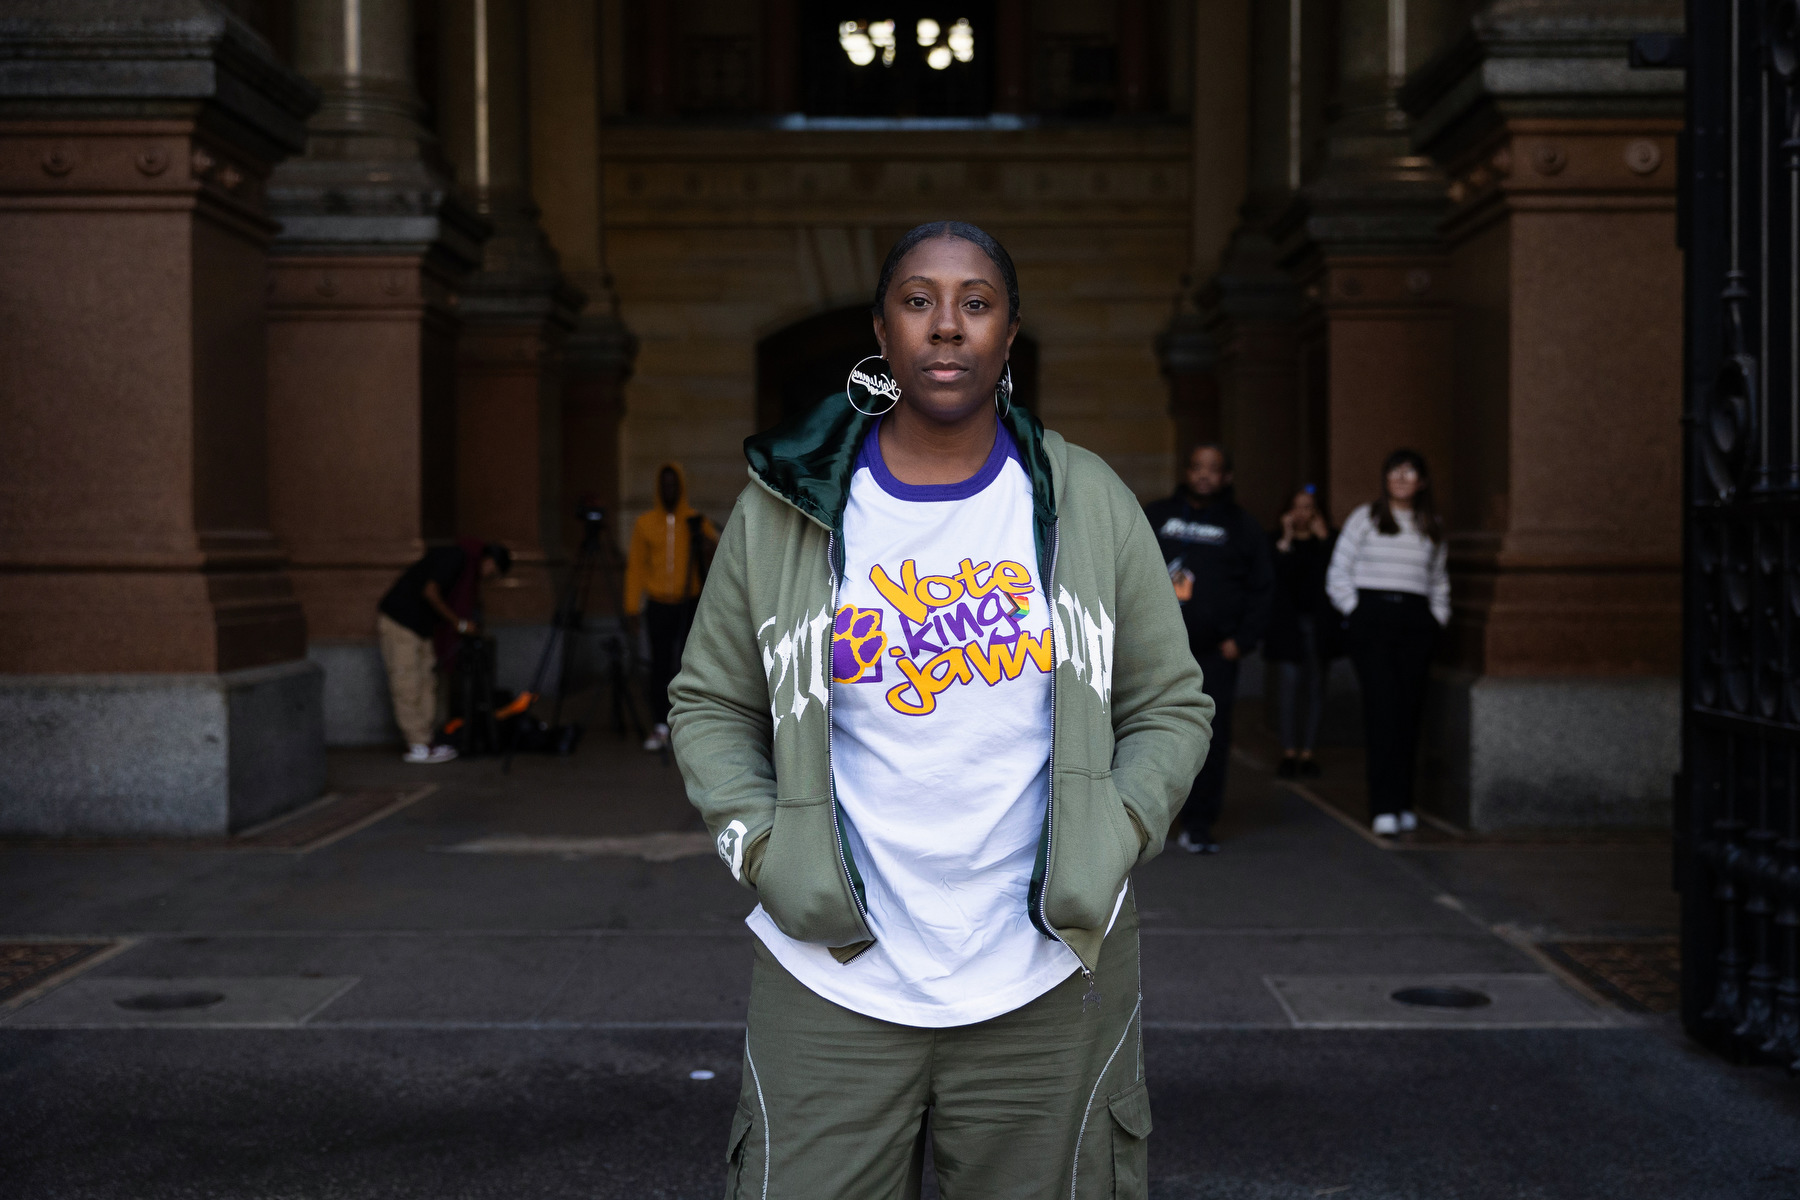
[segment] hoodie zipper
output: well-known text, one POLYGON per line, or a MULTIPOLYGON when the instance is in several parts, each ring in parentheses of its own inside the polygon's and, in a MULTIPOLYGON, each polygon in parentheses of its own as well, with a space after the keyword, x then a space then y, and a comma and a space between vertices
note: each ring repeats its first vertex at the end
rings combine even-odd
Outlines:
MULTIPOLYGON (((828 682, 825 712, 827 743, 828 787, 834 838, 843 879, 867 931, 867 911, 851 877, 843 839, 841 819, 835 784, 834 757, 832 747, 833 720, 831 699, 834 689, 828 682)), ((830 611, 834 621, 838 608, 840 579, 835 564, 835 532, 828 535, 827 552, 827 568, 832 582, 830 611)))
MULTIPOLYGON (((1076 953, 1048 920, 1047 907, 1054 834, 1055 775, 1057 663, 1055 636, 1055 603, 1053 590, 1060 549, 1060 517, 1053 528, 1053 544, 1050 574, 1044 589, 1049 619, 1046 636, 1051 640, 1052 669, 1050 673, 1050 746, 1046 800, 1044 874, 1038 897, 1038 923, 1047 934, 1070 950, 1072 954, 1076 953)), ((1084 1011, 1090 1003, 1100 1005, 1096 974, 1075 954, 1088 986, 1082 1001, 1084 1011)))

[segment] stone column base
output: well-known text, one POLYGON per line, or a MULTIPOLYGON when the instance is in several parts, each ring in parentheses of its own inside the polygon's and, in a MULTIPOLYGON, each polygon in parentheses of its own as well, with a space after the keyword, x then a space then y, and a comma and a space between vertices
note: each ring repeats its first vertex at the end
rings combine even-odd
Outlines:
MULTIPOLYGON (((307 657, 323 671, 323 726, 325 745, 332 747, 399 746, 403 739, 394 719, 385 666, 376 639, 316 639, 308 644, 307 657)), ((496 640, 496 687, 515 694, 531 686, 551 627, 547 624, 493 627, 492 632, 496 640)), ((596 654, 586 639, 579 659, 585 672, 598 670, 596 654)), ((544 681, 544 691, 554 687, 560 659, 553 661, 544 681)), ((612 618, 590 618, 590 625, 597 628, 612 618)))
POLYGON ((0 834, 35 836, 218 836, 255 824, 320 796, 326 784, 321 671, 304 660, 219 674, 0 675, 0 792, 0 834))
POLYGON ((1677 678, 1511 678, 1441 671, 1434 674, 1426 715, 1424 801, 1432 812, 1456 824, 1481 832, 1511 829, 1667 826, 1672 812, 1672 780, 1680 755, 1680 684, 1677 678))
POLYGON ((377 639, 317 639, 308 643, 307 658, 323 671, 323 724, 325 744, 330 747, 359 747, 400 745, 403 739, 394 717, 385 668, 377 639))

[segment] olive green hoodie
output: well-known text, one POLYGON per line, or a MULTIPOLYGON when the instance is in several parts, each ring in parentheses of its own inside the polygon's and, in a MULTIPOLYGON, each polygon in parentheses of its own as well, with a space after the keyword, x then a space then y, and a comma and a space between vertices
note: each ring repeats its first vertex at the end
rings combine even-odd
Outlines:
MULTIPOLYGON (((754 889, 775 925, 794 939, 824 944, 843 962, 873 944, 860 877, 835 796, 830 740, 831 636, 843 563, 843 519, 857 452, 872 423, 839 394, 793 423, 745 442, 751 478, 726 525, 670 697, 673 745, 692 802, 702 813, 733 876, 754 889)), ((1053 619, 1050 792, 1029 894, 1019 897, 1039 930, 1068 944, 1091 973, 1124 880, 1135 864, 1154 856, 1205 755, 1213 715, 1152 530, 1136 499, 1099 457, 1069 444, 1016 405, 1006 418, 1033 486, 1036 548, 1053 619)))

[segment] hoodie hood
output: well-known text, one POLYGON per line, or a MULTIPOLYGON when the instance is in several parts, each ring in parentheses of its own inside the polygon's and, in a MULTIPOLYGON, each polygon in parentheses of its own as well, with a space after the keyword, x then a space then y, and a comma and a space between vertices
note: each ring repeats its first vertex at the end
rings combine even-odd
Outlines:
MULTIPOLYGON (((746 439, 744 446, 752 479, 837 537, 834 569, 842 573, 842 527, 856 460, 865 437, 879 418, 862 414, 841 391, 780 426, 746 439)), ((1057 512, 1054 478, 1042 423, 1022 406, 1014 404, 1000 423, 1012 434, 1032 485, 1036 546, 1044 578, 1048 578, 1057 512)))
POLYGON ((657 484, 655 490, 656 511, 664 513, 673 512, 678 518, 693 514, 688 501, 688 488, 684 468, 680 462, 673 460, 668 460, 659 464, 656 474, 657 484), (673 509, 668 508, 664 503, 661 494, 660 480, 663 469, 673 471, 678 481, 677 498, 673 509))

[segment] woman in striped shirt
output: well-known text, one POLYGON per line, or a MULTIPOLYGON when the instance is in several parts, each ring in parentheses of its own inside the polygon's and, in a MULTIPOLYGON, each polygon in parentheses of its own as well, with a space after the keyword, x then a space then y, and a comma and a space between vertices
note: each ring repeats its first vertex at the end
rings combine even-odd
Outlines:
POLYGON ((1376 502, 1358 507, 1345 522, 1328 569, 1326 589, 1333 606, 1347 617, 1348 645, 1362 691, 1369 800, 1374 833, 1387 836, 1416 829, 1413 788, 1417 745, 1433 643, 1450 616, 1447 552, 1424 457, 1404 448, 1389 455, 1383 466, 1383 490, 1376 502))

